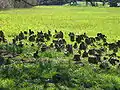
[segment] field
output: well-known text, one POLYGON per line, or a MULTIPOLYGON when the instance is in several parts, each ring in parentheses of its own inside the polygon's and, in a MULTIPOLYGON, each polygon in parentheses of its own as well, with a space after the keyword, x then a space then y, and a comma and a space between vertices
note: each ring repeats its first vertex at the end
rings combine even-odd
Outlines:
POLYGON ((13 35, 21 31, 30 29, 34 29, 35 31, 40 30, 46 31, 49 29, 54 31, 55 29, 57 30, 61 30, 65 32, 68 32, 73 31, 76 33, 82 33, 86 32, 89 34, 87 35, 95 36, 97 32, 101 32, 107 35, 108 37, 108 39, 114 40, 118 39, 116 38, 120 39, 119 28, 120 30, 120 15, 119 8, 101 8, 95 7, 97 8, 92 7, 88 8, 89 7, 65 7, 59 6, 60 7, 55 6, 49 7, 40 6, 42 7, 38 7, 30 9, 21 9, 13 10, 1 11, 0 14, 0 29, 4 31, 5 31, 6 36, 11 36, 13 33, 13 35))
MULTIPOLYGON (((58 90, 90 90, 103 90, 101 89, 108 90, 119 90, 120 88, 120 73, 119 68, 115 65, 110 65, 110 70, 106 69, 99 69, 99 65, 92 65, 87 62, 86 59, 84 60, 85 66, 78 65, 74 64, 73 60, 73 55, 68 56, 66 57, 63 52, 56 52, 52 49, 45 52, 39 53, 40 58, 33 58, 32 55, 38 48, 35 46, 31 47, 26 45, 23 49, 22 47, 23 52, 17 56, 12 58, 5 57, 6 60, 10 59, 10 64, 0 66, 0 87, 3 88, 9 88, 13 90, 13 88, 24 88, 33 90, 33 89, 37 90, 37 89, 58 90), (49 80, 54 79, 55 76, 55 83, 49 80), (21 62, 21 60, 26 61, 25 63, 21 62), (58 75, 58 77, 56 76, 54 75, 58 75)), ((102 33, 106 35, 107 37, 108 42, 114 42, 120 39, 120 32, 119 34, 120 26, 120 8, 98 7, 90 7, 68 6, 39 6, 41 7, 36 7, 29 9, 14 9, 2 11, 0 11, 0 30, 2 30, 5 34, 5 36, 8 40, 8 42, 12 42, 12 39, 22 31, 27 31, 30 29, 37 33, 37 31, 41 31, 46 32, 50 30, 52 34, 55 34, 55 30, 59 31, 63 31, 64 35, 64 38, 68 41, 66 42, 71 43, 68 36, 69 32, 73 32, 76 34, 80 34, 87 33, 88 36, 92 36, 95 37, 97 33, 102 33)), ((13 50, 14 46, 4 46, 4 43, 0 43, 0 49, 6 48, 7 47, 9 52, 16 52, 13 50)), ((31 42, 27 44, 29 45, 33 44, 31 42)), ((118 51, 117 55, 120 56, 118 51)), ((50 40, 49 42, 46 44, 50 44, 50 40)), ((1 56, 3 55, 0 52, 1 56)))

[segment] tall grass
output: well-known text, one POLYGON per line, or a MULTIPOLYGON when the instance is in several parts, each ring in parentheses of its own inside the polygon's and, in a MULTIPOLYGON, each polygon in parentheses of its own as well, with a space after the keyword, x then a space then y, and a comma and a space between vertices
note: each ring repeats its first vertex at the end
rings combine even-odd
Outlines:
MULTIPOLYGON (((38 49, 35 48, 37 47, 27 48, 30 46, 25 46, 23 52, 20 56, 16 57, 11 60, 12 63, 8 65, 4 65, 0 66, 0 87, 3 88, 23 88, 32 90, 41 89, 41 90, 45 89, 46 80, 51 79, 55 74, 59 74, 63 77, 63 81, 57 83, 57 85, 54 83, 48 83, 46 87, 47 87, 48 90, 54 90, 58 89, 65 90, 86 90, 86 88, 90 89, 91 90, 102 90, 100 89, 109 90, 119 90, 120 88, 120 75, 119 68, 114 67, 114 66, 109 70, 100 70, 98 65, 90 65, 85 61, 87 60, 83 60, 83 63, 85 63, 85 66, 83 67, 78 64, 78 65, 74 64, 73 59, 72 61, 73 56, 72 55, 68 57, 64 57, 63 53, 58 53, 49 49, 47 52, 39 53, 40 58, 33 59, 33 52, 38 49), (35 61, 32 64, 28 59, 35 61), (24 60, 28 61, 28 62, 25 63, 20 60, 24 60)), ((101 32, 107 35, 109 41, 113 41, 119 39, 120 39, 120 35, 119 31, 120 27, 120 11, 119 13, 120 8, 88 7, 56 6, 39 6, 41 7, 36 7, 29 9, 13 9, 4 11, 0 11, 0 30, 2 30, 5 32, 5 36, 11 41, 11 39, 21 31, 25 31, 29 29, 31 29, 35 31, 44 31, 51 30, 52 33, 54 33, 54 30, 63 31, 65 34, 64 38, 68 39, 68 33, 70 32, 74 32, 77 34, 86 32, 89 36, 95 36, 97 32, 101 32)), ((13 52, 14 47, 10 46, 3 47, 7 50, 9 50, 9 52, 13 52)), ((1 50, 3 45, 1 43, 0 48, 1 50)))

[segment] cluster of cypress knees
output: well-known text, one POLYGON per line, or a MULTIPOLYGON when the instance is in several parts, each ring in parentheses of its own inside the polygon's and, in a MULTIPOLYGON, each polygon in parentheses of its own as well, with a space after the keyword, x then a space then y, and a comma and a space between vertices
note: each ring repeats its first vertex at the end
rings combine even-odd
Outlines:
MULTIPOLYGON (((110 65, 118 65, 119 67, 119 60, 120 56, 117 55, 118 51, 119 53, 120 44, 120 40, 116 41, 117 42, 112 42, 112 43, 107 41, 107 36, 101 33, 96 33, 98 34, 94 37, 89 37, 86 33, 78 35, 74 34, 76 33, 70 32, 68 35, 70 40, 72 44, 68 44, 66 40, 64 38, 64 33, 61 31, 57 32, 59 31, 55 30, 55 34, 53 35, 52 35, 50 30, 47 31, 49 32, 42 32, 44 31, 37 32, 37 34, 35 34, 35 32, 30 29, 28 30, 30 31, 22 31, 16 36, 12 39, 12 45, 14 45, 22 48, 24 45, 28 45, 24 43, 24 40, 31 42, 33 42, 32 43, 31 47, 36 45, 33 43, 37 43, 37 46, 41 48, 33 53, 33 57, 35 58, 39 58, 39 53, 44 52, 51 48, 57 51, 58 52, 64 52, 65 57, 66 56, 73 55, 73 60, 74 60, 76 64, 82 64, 80 65, 84 66, 84 62, 83 64, 82 59, 84 60, 84 57, 87 61, 88 59, 88 63, 93 64, 99 64, 99 67, 102 69, 110 69, 110 65), (50 45, 47 45, 46 42, 47 42, 49 41, 51 42, 50 45)), ((8 43, 3 32, 4 31, 0 31, 0 43, 8 43)), ((0 64, 2 64, 1 62, 5 61, 4 60, 3 56, 0 55, 0 64)))

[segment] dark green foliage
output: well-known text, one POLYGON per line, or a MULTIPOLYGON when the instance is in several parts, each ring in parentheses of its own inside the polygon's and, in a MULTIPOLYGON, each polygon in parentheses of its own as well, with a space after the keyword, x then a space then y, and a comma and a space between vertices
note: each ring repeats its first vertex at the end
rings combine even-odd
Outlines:
POLYGON ((64 34, 61 31, 59 32, 56 31, 55 35, 52 36, 50 32, 46 33, 42 32, 42 31, 37 33, 37 35, 31 30, 29 30, 29 36, 27 36, 27 35, 26 31, 25 33, 20 32, 19 36, 22 38, 17 40, 16 39, 15 43, 1 43, 0 46, 0 58, 0 79, 6 80, 6 81, 5 85, 1 85, 2 88, 11 87, 8 85, 9 81, 12 88, 32 88, 37 87, 43 89, 53 88, 56 89, 76 89, 78 90, 82 88, 83 89, 87 88, 90 89, 112 89, 110 90, 116 89, 120 90, 119 83, 120 85, 119 73, 120 75, 119 68, 119 59, 116 53, 120 51, 118 50, 114 51, 114 49, 119 48, 119 41, 111 43, 108 43, 105 47, 104 44, 104 39, 106 39, 106 35, 99 33, 97 35, 97 40, 95 37, 92 38, 96 39, 96 40, 92 41, 92 39, 84 33, 85 34, 77 35, 75 36, 76 40, 71 40, 72 44, 67 44, 67 42, 64 38, 64 34), (44 38, 44 42, 38 42, 32 41, 32 42, 24 38, 23 38, 25 34, 28 38, 30 36, 33 35, 38 38, 44 38), (46 45, 52 42, 53 43, 52 47, 48 47, 50 46, 46 45), (51 37, 52 40, 46 40, 48 39, 44 37, 51 37), (79 46, 73 45, 75 43, 80 46, 77 48, 79 46), (59 46, 60 51, 55 51, 57 50, 59 46))
POLYGON ((41 0, 39 3, 42 5, 62 5, 68 2, 70 0, 41 0))

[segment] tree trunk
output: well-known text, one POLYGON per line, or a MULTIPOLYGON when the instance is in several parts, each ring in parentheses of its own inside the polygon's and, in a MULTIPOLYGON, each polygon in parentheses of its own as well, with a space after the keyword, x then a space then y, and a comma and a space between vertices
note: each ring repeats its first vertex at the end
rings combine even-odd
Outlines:
POLYGON ((0 9, 9 8, 27 8, 32 7, 37 5, 37 0, 0 0, 0 9))
POLYGON ((10 8, 11 6, 9 2, 9 0, 0 0, 0 8, 2 9, 6 8, 10 8))

